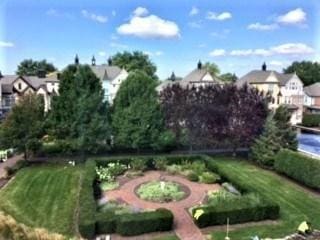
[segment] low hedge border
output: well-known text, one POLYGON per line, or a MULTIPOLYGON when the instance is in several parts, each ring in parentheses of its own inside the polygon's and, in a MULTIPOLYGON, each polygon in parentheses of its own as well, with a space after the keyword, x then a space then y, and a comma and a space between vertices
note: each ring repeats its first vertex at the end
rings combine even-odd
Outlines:
POLYGON ((303 116, 302 125, 306 127, 319 127, 320 125, 320 115, 318 114, 304 114, 303 116))
POLYGON ((275 162, 274 166, 277 171, 297 181, 302 184, 320 191, 320 161, 303 155, 297 152, 295 152, 288 150, 284 149, 279 151, 275 158, 275 162))
POLYGON ((146 233, 172 230, 173 222, 173 215, 170 210, 164 209, 157 209, 157 211, 136 213, 124 214, 117 216, 111 213, 102 213, 97 216, 97 234, 117 233, 124 236, 131 236, 138 235, 146 233))
POLYGON ((94 237, 95 233, 95 229, 96 217, 95 215, 97 206, 96 207, 96 202, 94 198, 93 184, 96 177, 95 166, 96 168, 96 163, 93 161, 86 161, 84 168, 84 170, 79 199, 79 210, 78 225, 79 231, 82 237, 90 239, 94 237))

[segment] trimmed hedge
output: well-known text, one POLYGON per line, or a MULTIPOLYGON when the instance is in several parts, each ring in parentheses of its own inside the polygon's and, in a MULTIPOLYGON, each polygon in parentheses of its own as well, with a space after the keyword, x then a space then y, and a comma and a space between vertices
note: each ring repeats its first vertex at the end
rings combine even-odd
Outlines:
POLYGON ((204 211, 198 219, 194 218, 195 223, 201 228, 214 225, 222 225, 227 223, 227 219, 229 218, 229 224, 243 223, 253 221, 259 221, 267 219, 277 219, 279 216, 279 206, 275 204, 270 203, 266 201, 261 200, 256 203, 254 203, 250 197, 243 196, 230 200, 226 200, 219 203, 215 205, 209 205, 201 207, 194 208, 192 211, 193 217, 198 209, 204 211))
POLYGON ((96 163, 93 161, 86 161, 84 168, 84 170, 80 192, 79 201, 79 212, 78 225, 79 231, 82 237, 91 239, 95 234, 95 229, 96 215, 95 217, 96 209, 96 202, 94 198, 93 184, 96 177, 95 166, 96 168, 96 163))
POLYGON ((172 229, 173 221, 173 215, 170 210, 164 209, 157 209, 156 211, 150 212, 146 212, 131 214, 124 214, 119 217, 117 223, 116 232, 124 236, 129 236, 138 235, 146 233, 162 231, 168 231, 172 229))
POLYGON ((299 153, 288 150, 283 149, 276 155, 275 160, 275 164, 274 166, 277 171, 286 175, 307 186, 315 189, 320 190, 320 161, 303 155, 299 153))
POLYGON ((304 114, 303 116, 302 125, 306 127, 319 127, 320 125, 320 114, 304 114))
POLYGON ((109 213, 101 212, 103 213, 98 213, 96 219, 96 233, 99 234, 104 234, 115 233, 116 231, 117 222, 117 218, 113 213, 109 213))

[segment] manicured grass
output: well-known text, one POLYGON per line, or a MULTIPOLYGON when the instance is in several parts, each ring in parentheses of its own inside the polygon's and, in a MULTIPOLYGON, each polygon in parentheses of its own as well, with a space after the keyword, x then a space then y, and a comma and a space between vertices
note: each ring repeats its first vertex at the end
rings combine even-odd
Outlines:
MULTIPOLYGON (((305 189, 272 172, 264 170, 249 163, 241 160, 219 159, 215 159, 212 161, 216 161, 218 168, 229 176, 234 181, 238 181, 247 186, 254 191, 256 191, 280 205, 280 211, 281 217, 277 224, 273 224, 241 228, 230 233, 230 238, 238 240, 248 240, 252 236, 258 235, 260 237, 282 237, 286 235, 294 233, 301 222, 308 219, 313 225, 313 227, 320 229, 320 193, 319 195, 312 193, 305 189)), ((225 236, 225 232, 214 231, 212 234, 215 240, 223 240, 225 236)))
POLYGON ((77 196, 81 171, 80 167, 46 166, 25 168, 19 171, 13 180, 4 189, 0 190, 0 209, 14 217, 17 221, 32 227, 42 227, 54 232, 60 233, 69 236, 74 235, 74 211, 77 204, 77 196))

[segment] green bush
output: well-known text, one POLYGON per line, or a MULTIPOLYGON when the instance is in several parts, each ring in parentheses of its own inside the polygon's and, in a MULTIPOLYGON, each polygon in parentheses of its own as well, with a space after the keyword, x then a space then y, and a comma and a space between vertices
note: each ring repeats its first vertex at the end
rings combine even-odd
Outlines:
POLYGON ((98 213, 96 219, 96 233, 99 234, 104 234, 115 233, 117 224, 117 216, 113 215, 115 214, 102 212, 100 213, 98 213))
POLYGON ((162 231, 168 231, 172 229, 173 221, 173 214, 169 210, 165 209, 157 209, 156 211, 150 212, 146 212, 130 214, 124 214, 120 216, 117 221, 116 232, 124 236, 131 236, 138 235, 146 233, 162 231))
POLYGON ((80 234, 85 238, 91 239, 95 234, 95 222, 96 202, 94 196, 93 184, 95 180, 96 176, 95 168, 97 164, 93 161, 86 161, 84 168, 83 178, 82 180, 79 198, 79 216, 78 220, 79 230, 80 234))
POLYGON ((131 168, 135 171, 144 171, 147 167, 147 159, 143 158, 132 158, 132 161, 130 163, 131 168))
POLYGON ((154 159, 154 163, 155 169, 160 170, 165 170, 168 163, 167 158, 165 157, 155 157, 154 159))
POLYGON ((227 223, 227 219, 229 218, 229 224, 243 223, 251 221, 257 221, 269 219, 273 220, 279 218, 279 206, 268 202, 262 199, 263 198, 256 194, 249 194, 244 196, 238 197, 233 197, 221 198, 211 201, 210 205, 203 206, 192 209, 193 216, 196 216, 197 211, 204 211, 198 218, 194 217, 195 223, 201 228, 214 225, 222 225, 227 223))
POLYGON ((220 176, 212 172, 204 172, 200 177, 200 182, 208 184, 211 184, 216 183, 221 181, 221 180, 220 176))
POLYGON ((319 127, 320 125, 320 114, 304 114, 303 116, 302 125, 306 127, 319 127))
POLYGON ((191 181, 195 182, 199 181, 199 176, 194 172, 192 171, 188 173, 187 178, 190 182, 191 181))
POLYGON ((286 175, 309 187, 314 188, 320 190, 320 161, 303 155, 292 151, 283 149, 276 155, 275 160, 275 170, 286 175))

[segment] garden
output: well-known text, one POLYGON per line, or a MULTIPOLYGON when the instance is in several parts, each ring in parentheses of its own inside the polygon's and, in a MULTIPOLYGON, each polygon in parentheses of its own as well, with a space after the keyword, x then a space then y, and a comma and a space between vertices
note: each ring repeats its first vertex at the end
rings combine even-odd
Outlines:
MULTIPOLYGON (((28 166, 18 171, 15 176, 0 192, 0 210, 14 218, 18 223, 34 228, 45 228, 51 233, 63 234, 67 238, 81 236, 89 239, 97 235, 112 235, 133 236, 142 234, 157 233, 161 239, 185 239, 184 231, 179 224, 179 218, 189 218, 192 226, 186 225, 187 229, 192 227, 202 236, 201 228, 206 228, 205 233, 211 232, 214 239, 222 240, 225 236, 225 230, 210 228, 219 225, 225 226, 229 218, 231 239, 248 239, 256 235, 260 237, 281 237, 293 232, 302 220, 312 221, 314 228, 320 228, 320 201, 318 195, 299 186, 291 181, 268 170, 264 170, 240 159, 202 156, 171 156, 117 157, 96 157, 87 160, 85 164, 76 165, 64 164, 59 165, 45 164, 38 166, 28 166), (245 224, 237 227, 233 229, 233 224, 245 224), (182 211, 184 215, 178 215, 182 211)), ((298 175, 293 175, 294 169, 284 166, 280 159, 293 158, 288 151, 282 151, 276 162, 277 169, 298 179, 298 175)), ((311 166, 315 169, 316 163, 310 162, 311 166)), ((311 186, 313 182, 305 182, 311 186)))

